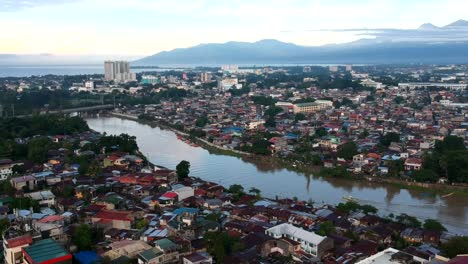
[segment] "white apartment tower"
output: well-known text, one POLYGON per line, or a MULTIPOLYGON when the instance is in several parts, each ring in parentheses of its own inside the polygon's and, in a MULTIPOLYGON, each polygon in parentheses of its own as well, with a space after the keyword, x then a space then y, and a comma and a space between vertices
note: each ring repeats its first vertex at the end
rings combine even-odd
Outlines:
POLYGON ((113 80, 119 82, 131 81, 136 80, 136 74, 130 72, 130 66, 128 62, 126 61, 106 61, 104 62, 105 74, 105 78, 108 82, 113 80))

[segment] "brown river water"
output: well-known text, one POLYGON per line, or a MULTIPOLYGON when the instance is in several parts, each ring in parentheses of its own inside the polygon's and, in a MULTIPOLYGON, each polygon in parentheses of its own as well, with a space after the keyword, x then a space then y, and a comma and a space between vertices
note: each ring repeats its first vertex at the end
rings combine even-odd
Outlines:
POLYGON ((257 164, 245 161, 240 158, 210 153, 201 147, 193 147, 177 139, 175 132, 143 124, 134 121, 111 117, 87 118, 88 125, 91 129, 109 134, 117 134, 126 133, 136 137, 140 150, 152 163, 173 169, 182 159, 191 162, 191 175, 229 187, 233 184, 242 184, 246 190, 254 186, 261 190, 263 196, 274 198, 297 197, 302 200, 312 199, 315 203, 337 204, 343 202, 342 197, 350 195, 358 199, 360 203, 373 205, 379 209, 379 214, 384 215, 405 213, 417 217, 421 220, 430 218, 436 219, 445 225, 450 232, 468 235, 468 195, 453 195, 445 198, 418 190, 401 189, 392 185, 387 185, 362 181, 353 181, 345 179, 328 178, 326 179, 292 171, 263 163, 257 164))

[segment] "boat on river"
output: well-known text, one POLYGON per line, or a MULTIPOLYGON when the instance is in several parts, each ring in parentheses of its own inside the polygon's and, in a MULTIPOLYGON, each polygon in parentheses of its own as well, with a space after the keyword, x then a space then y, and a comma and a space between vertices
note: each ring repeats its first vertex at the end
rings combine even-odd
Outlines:
POLYGON ((349 202, 353 202, 357 203, 359 200, 357 198, 353 198, 355 197, 348 195, 350 196, 343 196, 342 199, 349 202))

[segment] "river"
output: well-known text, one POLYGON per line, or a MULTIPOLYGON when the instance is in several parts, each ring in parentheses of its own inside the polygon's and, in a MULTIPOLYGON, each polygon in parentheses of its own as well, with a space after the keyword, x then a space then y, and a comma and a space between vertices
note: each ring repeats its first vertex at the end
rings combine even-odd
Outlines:
POLYGON ((296 197, 306 201, 310 199, 317 203, 336 204, 342 202, 342 197, 350 195, 358 199, 364 204, 369 204, 378 208, 381 215, 406 213, 417 217, 421 220, 432 218, 442 222, 451 232, 468 235, 468 201, 465 196, 454 195, 444 198, 436 195, 414 190, 401 189, 391 186, 363 181, 352 181, 344 179, 325 179, 263 164, 256 164, 244 161, 240 158, 210 153, 206 150, 199 147, 193 147, 177 139, 174 132, 138 123, 134 121, 111 117, 87 118, 88 125, 91 129, 109 134, 117 134, 126 133, 136 137, 140 150, 153 163, 173 169, 182 160, 187 160, 191 163, 190 175, 221 184, 226 187, 235 184, 242 184, 246 190, 252 187, 256 187, 262 191, 262 195, 272 198, 296 197))

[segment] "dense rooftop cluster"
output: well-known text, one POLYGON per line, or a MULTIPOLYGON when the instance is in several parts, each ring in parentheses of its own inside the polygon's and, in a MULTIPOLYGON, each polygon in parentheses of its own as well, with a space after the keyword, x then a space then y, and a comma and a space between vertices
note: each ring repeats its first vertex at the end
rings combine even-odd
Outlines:
MULTIPOLYGON (((437 220, 425 219, 423 223, 408 212, 383 216, 372 206, 359 204, 351 198, 337 205, 316 204, 292 198, 265 198, 257 188, 246 190, 240 185, 224 186, 190 176, 190 163, 184 160, 175 168, 164 168, 151 163, 140 153, 134 137, 127 135, 104 135, 91 131, 80 117, 43 116, 3 118, 0 123, 0 219, 5 263, 190 263, 464 263, 468 246, 467 237, 451 235, 437 220)), ((178 131, 181 139, 242 155, 276 159, 298 169, 314 169, 324 176, 387 179, 463 188, 468 181, 468 160, 465 145, 466 123, 465 90, 451 84, 466 84, 465 66, 435 67, 350 67, 342 68, 333 66, 328 69, 317 67, 272 68, 247 70, 230 67, 220 72, 213 69, 199 69, 186 73, 159 73, 152 76, 138 76, 140 83, 129 84, 124 93, 97 94, 93 87, 81 92, 65 91, 66 96, 79 102, 88 96, 105 102, 121 95, 112 114, 170 127, 178 131)), ((39 91, 15 90, 16 80, 4 79, 11 83, 1 92, 26 97, 39 91)), ((20 82, 35 82, 34 77, 20 82)), ((78 80, 90 81, 87 75, 78 80)), ((102 88, 113 88, 104 82, 102 88)), ((43 106, 33 111, 44 111, 43 106)))

